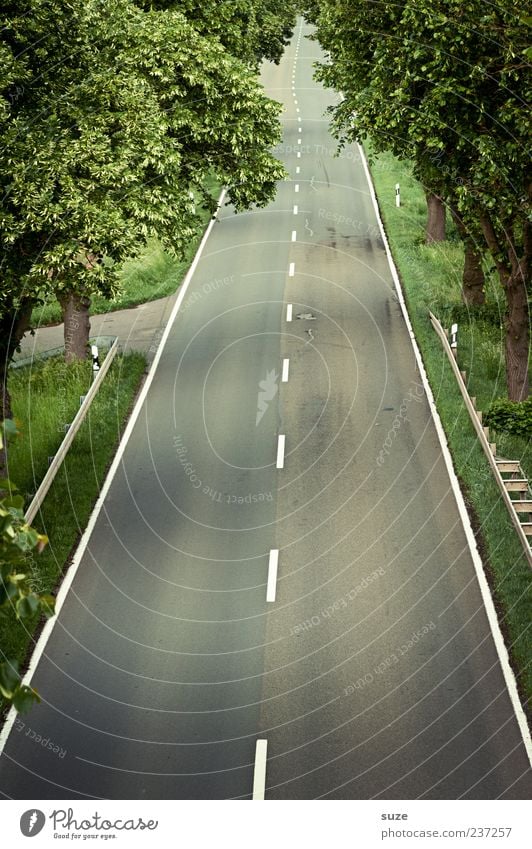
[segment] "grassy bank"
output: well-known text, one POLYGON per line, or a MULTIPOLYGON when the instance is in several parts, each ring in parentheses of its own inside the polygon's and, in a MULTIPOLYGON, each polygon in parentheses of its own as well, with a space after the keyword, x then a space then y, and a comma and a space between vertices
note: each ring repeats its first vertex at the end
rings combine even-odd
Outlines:
MULTIPOLYGON (((120 288, 114 299, 108 299, 98 296, 93 297, 91 303, 91 311, 93 315, 129 308, 173 294, 182 282, 196 252, 205 228, 212 217, 204 207, 201 211, 201 224, 198 228, 197 237, 190 241, 183 259, 177 259, 163 249, 156 240, 151 241, 144 252, 138 258, 125 262, 120 273, 120 288)), ((52 324, 61 323, 62 319, 58 303, 53 297, 48 302, 33 311, 32 321, 35 328, 52 324)), ((220 185, 214 178, 210 178, 204 183, 211 196, 217 199, 221 189, 220 185)))
MULTIPOLYGON (((391 154, 372 157, 370 165, 384 223, 403 286, 410 316, 447 437, 456 472, 460 479, 468 507, 474 514, 475 530, 523 700, 532 697, 532 642, 530 634, 530 614, 532 591, 531 575, 522 550, 466 411, 450 367, 428 317, 429 308, 447 328, 455 320, 459 326, 459 366, 467 372, 469 393, 477 398, 477 409, 485 410, 491 401, 498 397, 507 397, 503 353, 504 295, 496 276, 487 265, 486 305, 473 312, 461 302, 461 282, 463 253, 457 233, 448 221, 448 241, 430 247, 423 244, 426 212, 424 195, 408 164, 399 162, 391 154), (401 208, 395 208, 395 185, 399 181, 401 188, 401 208)), ((497 455, 520 460, 528 475, 532 478, 532 448, 528 439, 496 433, 491 436, 497 445, 497 455)))
MULTIPOLYGON (((31 558, 28 568, 35 589, 41 592, 53 591, 86 524, 102 484, 145 369, 145 358, 138 353, 115 359, 95 399, 47 496, 34 526, 49 537, 49 543, 42 554, 31 558)), ((14 412, 22 435, 10 446, 9 463, 10 475, 28 503, 46 470, 49 456, 55 453, 64 435, 64 424, 70 422, 79 407, 79 396, 86 392, 91 380, 91 366, 89 362, 66 366, 62 359, 56 359, 11 371, 10 382, 14 412)), ((0 620, 0 647, 6 656, 24 661, 33 644, 32 635, 39 622, 19 624, 11 614, 0 620)))

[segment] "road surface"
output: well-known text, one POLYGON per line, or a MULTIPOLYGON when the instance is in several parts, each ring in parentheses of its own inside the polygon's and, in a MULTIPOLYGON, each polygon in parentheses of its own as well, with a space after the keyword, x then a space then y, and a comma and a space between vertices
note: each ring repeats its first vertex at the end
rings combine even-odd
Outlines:
POLYGON ((277 151, 290 173, 270 207, 236 216, 226 207, 212 232, 166 344, 158 369, 68 596, 33 678, 44 702, 15 723, 0 761, 0 789, 7 798, 206 799, 252 798, 257 740, 267 740, 265 799, 464 799, 529 798, 532 786, 526 753, 484 608, 471 555, 392 280, 360 156, 354 147, 336 158, 324 111, 334 98, 312 80, 312 64, 320 52, 301 25, 279 66, 268 66, 262 74, 268 94, 284 103, 284 139, 277 151))

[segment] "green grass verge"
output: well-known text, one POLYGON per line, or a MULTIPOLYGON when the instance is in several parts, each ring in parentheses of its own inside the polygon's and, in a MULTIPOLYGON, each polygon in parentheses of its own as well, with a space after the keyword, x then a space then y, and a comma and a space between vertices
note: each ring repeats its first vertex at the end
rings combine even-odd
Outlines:
MULTIPOLYGON (((145 356, 135 353, 116 357, 99 390, 60 470, 53 483, 34 526, 49 537, 49 543, 40 555, 30 556, 27 570, 36 591, 49 592, 55 589, 73 549, 85 527, 113 456, 146 366, 145 356)), ((91 363, 84 362, 66 366, 62 359, 56 358, 9 372, 14 413, 22 433, 9 448, 9 474, 28 504, 46 470, 49 457, 55 453, 64 435, 63 425, 71 421, 79 407, 79 396, 86 392, 91 380, 91 363)), ((21 623, 10 613, 0 619, 0 654, 23 663, 33 645, 33 636, 39 621, 21 623)))
MULTIPOLYGON (((120 273, 120 289, 112 300, 95 295, 91 300, 91 314, 95 315, 129 308, 173 294, 183 280, 196 252, 203 233, 211 218, 210 212, 203 208, 201 212, 201 224, 198 228, 196 239, 190 241, 183 259, 177 259, 163 249, 159 242, 152 240, 140 256, 124 263, 120 273)), ((62 322, 60 308, 55 298, 51 298, 45 304, 36 308, 32 315, 32 323, 35 328, 62 322)), ((220 183, 211 176, 204 184, 211 196, 217 199, 221 189, 220 183)))
MULTIPOLYGON (((429 246, 423 245, 426 214, 424 194, 408 163, 400 162, 390 154, 374 155, 368 145, 372 175, 391 249, 400 275, 411 320, 447 437, 456 472, 461 482, 467 504, 474 516, 475 528, 522 698, 528 701, 532 694, 532 643, 530 627, 532 588, 531 573, 486 459, 477 439, 448 361, 428 318, 429 308, 447 328, 455 320, 459 326, 459 361, 461 369, 467 371, 469 393, 477 398, 477 409, 485 409, 495 397, 507 397, 503 353, 504 294, 493 272, 488 272, 486 305, 474 312, 466 308, 461 302, 462 248, 453 226, 448 226, 448 239, 445 243, 429 246), (399 181, 401 188, 401 208, 395 208, 395 185, 399 181)), ((497 455, 520 460, 527 474, 532 478, 532 447, 528 439, 496 433, 491 438, 497 443, 497 455)))

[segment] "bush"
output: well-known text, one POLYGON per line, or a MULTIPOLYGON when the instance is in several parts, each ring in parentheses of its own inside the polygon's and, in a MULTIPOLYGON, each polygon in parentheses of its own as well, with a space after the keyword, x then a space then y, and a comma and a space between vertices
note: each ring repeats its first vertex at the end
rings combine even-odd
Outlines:
POLYGON ((532 398, 522 402, 512 402, 506 399, 498 399, 492 403, 483 417, 484 423, 497 430, 518 435, 527 436, 532 435, 532 398))
POLYGON ((445 311, 445 317, 449 325, 455 322, 462 326, 477 321, 481 321, 490 327, 494 327, 500 329, 504 324, 505 317, 504 306, 497 302, 490 301, 482 305, 468 306, 462 303, 456 303, 447 305, 441 308, 445 311))

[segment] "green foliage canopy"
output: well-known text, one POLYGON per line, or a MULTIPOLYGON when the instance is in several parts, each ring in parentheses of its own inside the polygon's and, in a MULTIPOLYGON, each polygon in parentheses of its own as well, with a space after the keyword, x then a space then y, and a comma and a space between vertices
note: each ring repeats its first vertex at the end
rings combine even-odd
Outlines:
POLYGON ((291 37, 299 4, 293 0, 252 0, 179 0, 138 0, 138 5, 146 9, 175 10, 183 14, 201 35, 217 39, 229 53, 246 63, 256 65, 263 60, 279 62, 285 47, 291 37))

